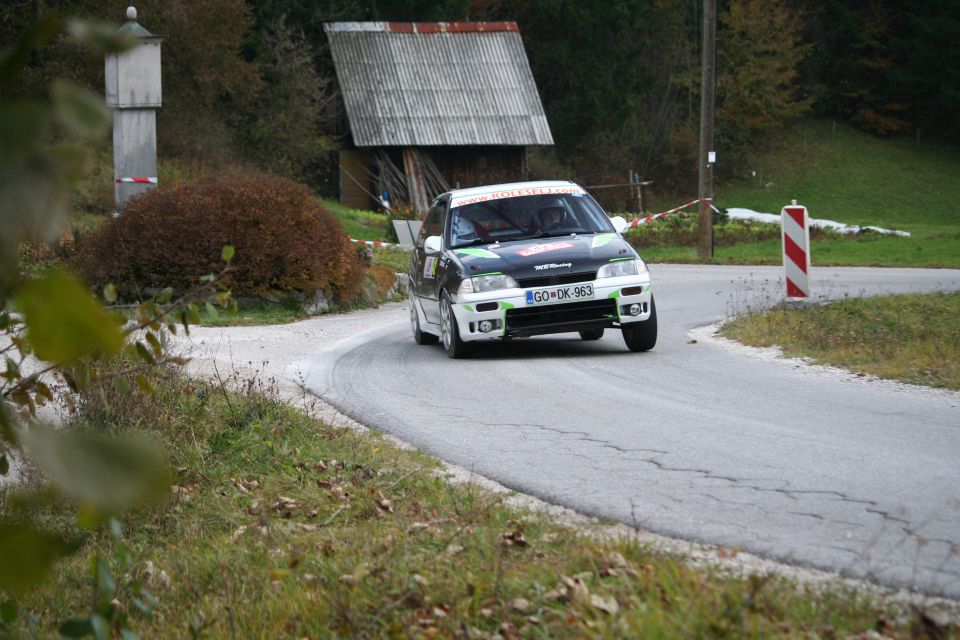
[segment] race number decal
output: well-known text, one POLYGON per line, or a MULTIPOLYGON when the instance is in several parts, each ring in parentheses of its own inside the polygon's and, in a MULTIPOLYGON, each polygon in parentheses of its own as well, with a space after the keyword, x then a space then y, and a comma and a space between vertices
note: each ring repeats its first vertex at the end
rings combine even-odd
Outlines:
POLYGON ((431 256, 425 259, 423 274, 423 278, 433 279, 435 278, 435 274, 437 263, 437 257, 431 256))

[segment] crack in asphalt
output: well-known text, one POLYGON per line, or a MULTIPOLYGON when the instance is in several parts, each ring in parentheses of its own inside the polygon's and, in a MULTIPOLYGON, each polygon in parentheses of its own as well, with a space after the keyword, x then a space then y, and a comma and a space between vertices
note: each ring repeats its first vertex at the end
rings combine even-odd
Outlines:
MULTIPOLYGON (((949 541, 922 536, 910 528, 911 522, 882 509, 876 501, 853 497, 835 490, 764 487, 750 483, 750 479, 717 474, 707 469, 671 466, 652 457, 629 458, 632 463, 647 463, 664 472, 693 474, 701 478, 726 482, 735 489, 778 494, 797 502, 804 496, 829 498, 848 504, 862 506, 866 512, 880 517, 882 521, 899 524, 898 529, 921 545, 936 541, 946 545, 955 545, 949 541)), ((531 423, 486 423, 468 416, 455 415, 446 417, 472 422, 485 427, 504 427, 540 430, 567 436, 576 436, 576 441, 590 443, 622 453, 653 453, 661 455, 670 455, 669 451, 659 449, 624 447, 604 439, 597 438, 588 432, 561 428, 531 423)), ((811 517, 822 521, 861 528, 862 524, 831 518, 823 514, 789 511, 794 515, 811 517)), ((740 506, 752 506, 767 514, 772 512, 757 504, 725 500, 708 493, 700 493, 701 496, 723 503, 740 506)), ((570 451, 573 455, 592 462, 597 461, 581 452, 570 451)))

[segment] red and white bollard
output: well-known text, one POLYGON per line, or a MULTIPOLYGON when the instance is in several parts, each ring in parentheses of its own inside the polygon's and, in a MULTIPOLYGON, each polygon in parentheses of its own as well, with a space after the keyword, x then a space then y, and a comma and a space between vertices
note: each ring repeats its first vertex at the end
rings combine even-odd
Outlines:
POLYGON ((797 205, 795 199, 791 205, 785 206, 781 212, 783 259, 785 273, 787 298, 798 299, 804 299, 810 297, 810 249, 808 216, 806 207, 797 205))

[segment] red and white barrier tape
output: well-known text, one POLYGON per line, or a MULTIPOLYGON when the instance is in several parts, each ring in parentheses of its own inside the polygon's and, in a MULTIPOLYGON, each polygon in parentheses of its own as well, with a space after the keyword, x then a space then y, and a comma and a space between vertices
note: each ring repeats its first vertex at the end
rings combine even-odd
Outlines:
POLYGON ((124 177, 120 178, 115 178, 115 184, 126 183, 158 184, 158 180, 157 177, 124 177))
POLYGON ((377 247, 397 247, 401 248, 410 249, 410 247, 405 247, 399 244, 379 241, 363 240, 359 240, 348 237, 349 240, 354 243, 377 247))
MULTIPOLYGON (((657 219, 662 218, 699 203, 702 199, 696 199, 682 205, 666 211, 651 215, 631 221, 628 228, 632 228, 641 224, 645 224, 657 219)), ((720 211, 712 204, 712 199, 708 198, 707 199, 703 199, 713 211, 719 213, 720 211)))

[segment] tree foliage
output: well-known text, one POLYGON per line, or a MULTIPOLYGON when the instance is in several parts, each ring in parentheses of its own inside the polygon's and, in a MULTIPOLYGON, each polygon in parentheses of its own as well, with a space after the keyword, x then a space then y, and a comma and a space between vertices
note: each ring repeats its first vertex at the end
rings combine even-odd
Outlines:
POLYGON ((797 80, 799 67, 810 48, 802 43, 802 15, 788 6, 784 0, 732 0, 720 14, 717 85, 718 100, 717 127, 720 139, 734 145, 748 143, 751 137, 777 127, 810 109, 810 98, 801 98, 797 80))
POLYGON ((318 70, 314 50, 304 33, 289 24, 285 17, 280 17, 273 22, 264 35, 262 68, 267 89, 260 93, 249 123, 245 128, 245 145, 256 164, 269 172, 308 181, 318 170, 322 171, 327 156, 335 147, 335 139, 323 129, 326 116, 334 107, 337 98, 331 77, 322 75, 318 70))
POLYGON ((919 3, 902 0, 870 0, 859 4, 838 0, 820 0, 810 13, 807 27, 817 55, 811 57, 804 79, 814 92, 819 113, 847 119, 879 134, 909 133, 922 129, 941 135, 954 136, 960 133, 960 49, 955 45, 960 37, 960 4, 952 0, 937 0, 919 3))
MULTIPOLYGON (((635 169, 660 184, 692 188, 698 130, 701 2, 686 0, 619 0, 600 4, 563 0, 316 0, 143 0, 137 4, 144 25, 167 38, 164 48, 164 108, 158 113, 161 157, 183 159, 213 168, 247 163, 328 189, 333 157, 328 150, 348 131, 335 95, 328 91, 335 77, 322 24, 331 21, 385 20, 402 21, 514 20, 518 23, 556 143, 554 167, 587 182, 635 169)), ((877 133, 957 136, 960 127, 960 4, 953 0, 914 3, 903 0, 871 0, 854 4, 842 0, 776 1, 725 0, 720 3, 718 141, 726 160, 747 140, 762 144, 765 134, 810 107, 819 115, 848 120, 877 133)), ((76 85, 101 91, 102 61, 59 35, 43 51, 33 51, 19 90, 23 96, 46 95, 52 77, 70 78, 76 85)), ((65 16, 83 13, 118 24, 127 0, 30 0, 0 8, 0 41, 12 39, 45 6, 56 6, 65 16)))

